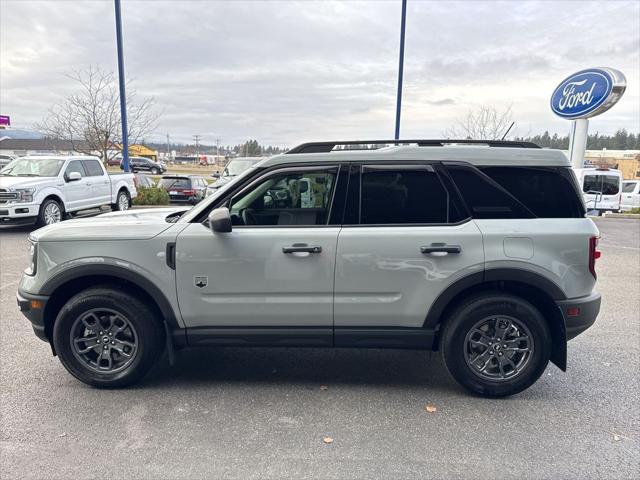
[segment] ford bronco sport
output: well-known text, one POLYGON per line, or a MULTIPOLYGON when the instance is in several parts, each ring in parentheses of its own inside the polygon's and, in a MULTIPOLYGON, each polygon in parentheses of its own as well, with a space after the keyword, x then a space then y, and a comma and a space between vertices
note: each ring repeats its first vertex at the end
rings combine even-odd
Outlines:
POLYGON ((600 308, 600 296, 595 290, 598 229, 585 215, 585 205, 565 154, 518 142, 417 140, 413 141, 334 142, 304 144, 249 168, 192 209, 117 212, 45 227, 29 235, 31 261, 19 284, 18 303, 39 338, 48 342, 68 371, 81 381, 100 387, 124 386, 139 380, 167 349, 170 362, 177 348, 189 346, 279 346, 404 348, 439 350, 451 375, 468 390, 487 396, 505 396, 525 390, 541 376, 549 361, 566 370, 567 342, 593 324, 600 308))

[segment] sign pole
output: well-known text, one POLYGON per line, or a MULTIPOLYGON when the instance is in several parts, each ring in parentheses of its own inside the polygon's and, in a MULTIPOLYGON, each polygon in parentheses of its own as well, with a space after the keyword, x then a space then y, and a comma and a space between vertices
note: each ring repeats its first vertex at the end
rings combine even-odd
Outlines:
POLYGON ((129 153, 127 119, 126 104, 125 81, 123 50, 121 17, 120 0, 115 0, 116 39, 117 43, 118 68, 119 82, 120 110, 121 108, 122 139, 123 169, 125 172, 129 172, 129 153))
POLYGON ((569 150, 569 156, 572 168, 583 168, 588 134, 588 119, 584 118, 574 120, 572 123, 569 150))
POLYGON ((398 76, 397 99, 396 113, 395 134, 394 139, 399 140, 400 130, 401 103, 402 99, 403 73, 404 55, 405 33, 407 0, 402 0, 401 29, 400 43, 398 76))

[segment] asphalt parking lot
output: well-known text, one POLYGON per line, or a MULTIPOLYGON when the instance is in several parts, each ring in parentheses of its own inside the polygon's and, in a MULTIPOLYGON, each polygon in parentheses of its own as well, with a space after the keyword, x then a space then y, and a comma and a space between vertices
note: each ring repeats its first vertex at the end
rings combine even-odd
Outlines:
POLYGON ((37 339, 16 306, 14 296, 21 270, 26 266, 26 229, 0 230, 0 395, 1 401, 0 478, 470 478, 638 478, 640 474, 640 221, 624 219, 598 219, 603 256, 598 262, 599 288, 603 295, 603 309, 595 326, 569 344, 569 368, 565 374, 552 365, 532 388, 510 399, 490 400, 474 397, 461 390, 448 376, 438 354, 416 351, 292 349, 196 349, 179 352, 175 367, 162 364, 140 385, 126 390, 95 390, 78 382, 67 373, 46 344, 37 339), (428 403, 438 408, 433 414, 424 410, 428 403), (332 444, 323 444, 323 437, 333 437, 332 444))

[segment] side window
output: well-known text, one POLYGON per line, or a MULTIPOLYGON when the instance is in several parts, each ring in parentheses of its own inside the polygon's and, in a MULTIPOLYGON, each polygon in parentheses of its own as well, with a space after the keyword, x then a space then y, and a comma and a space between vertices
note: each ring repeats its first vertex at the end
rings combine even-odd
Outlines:
POLYGON ((86 173, 81 161, 79 160, 74 160, 69 163, 65 171, 65 177, 68 177, 70 173, 75 172, 79 172, 82 177, 86 177, 86 173))
POLYGON ((446 167, 464 200, 475 219, 534 218, 533 213, 501 187, 493 182, 490 178, 474 168, 469 166, 449 163, 446 167))
POLYGON ((518 167, 481 167, 481 170, 523 204, 539 218, 578 218, 584 216, 584 212, 582 200, 575 188, 575 184, 570 169, 566 168, 518 167))
POLYGON ((232 199, 230 205, 230 213, 234 225, 255 225, 264 226, 287 225, 327 225, 332 196, 336 181, 337 168, 330 169, 317 169, 296 172, 291 170, 271 175, 232 199))
POLYGON ((103 171, 100 165, 98 160, 86 160, 82 161, 84 168, 87 173, 87 176, 103 176, 103 171))
POLYGON ((449 222, 449 196, 439 178, 433 169, 427 166, 406 167, 366 166, 362 169, 361 184, 360 224, 372 225, 397 224, 440 224, 449 222))

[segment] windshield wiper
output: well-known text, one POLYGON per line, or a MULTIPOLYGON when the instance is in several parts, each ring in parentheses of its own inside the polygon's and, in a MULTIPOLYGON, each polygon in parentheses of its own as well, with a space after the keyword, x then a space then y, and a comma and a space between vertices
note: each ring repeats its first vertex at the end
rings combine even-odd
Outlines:
POLYGON ((14 176, 21 176, 36 177, 40 176, 39 174, 27 173, 19 173, 14 176))

